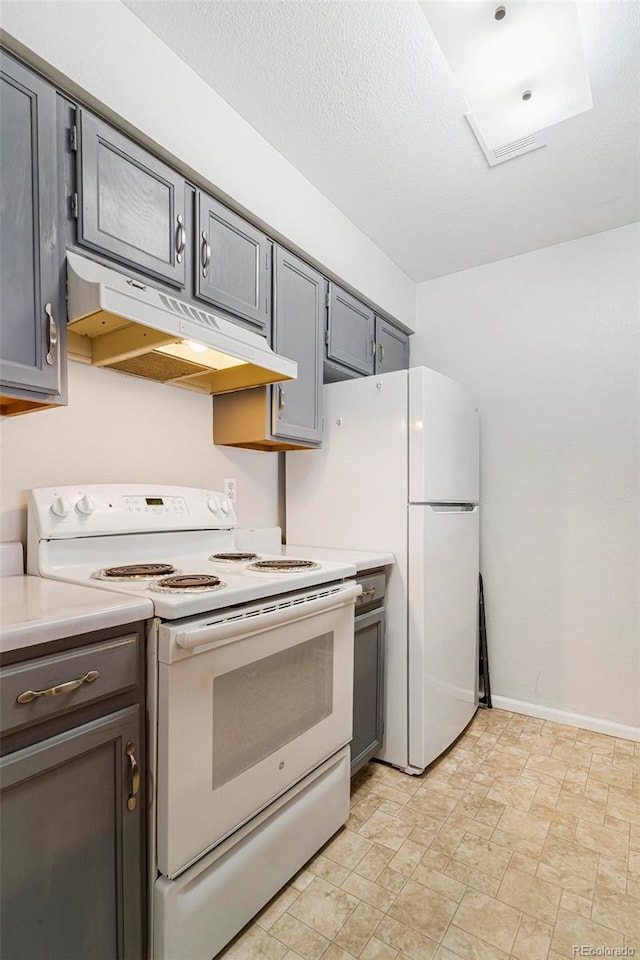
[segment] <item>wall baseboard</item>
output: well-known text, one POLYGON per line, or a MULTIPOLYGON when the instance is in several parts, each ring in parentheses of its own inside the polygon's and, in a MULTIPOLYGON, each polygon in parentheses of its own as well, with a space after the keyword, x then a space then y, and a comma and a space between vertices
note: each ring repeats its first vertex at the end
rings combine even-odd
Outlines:
POLYGON ((492 703, 495 708, 584 729, 632 741, 640 742, 640 728, 611 721, 569 712, 499 696, 492 695, 492 703))

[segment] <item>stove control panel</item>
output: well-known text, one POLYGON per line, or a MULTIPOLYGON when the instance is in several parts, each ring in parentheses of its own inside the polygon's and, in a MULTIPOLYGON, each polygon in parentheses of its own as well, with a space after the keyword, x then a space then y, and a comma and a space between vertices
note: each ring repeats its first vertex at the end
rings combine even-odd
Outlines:
POLYGON ((41 488, 30 491, 28 508, 29 524, 40 539, 60 539, 128 533, 210 529, 229 529, 238 525, 232 503, 222 493, 193 488, 135 484, 115 484, 111 485, 88 485, 81 488, 69 486, 53 488, 41 488))
POLYGON ((132 513, 150 513, 156 515, 172 515, 186 517, 189 513, 189 508, 186 499, 182 497, 138 496, 123 497, 124 508, 132 513))

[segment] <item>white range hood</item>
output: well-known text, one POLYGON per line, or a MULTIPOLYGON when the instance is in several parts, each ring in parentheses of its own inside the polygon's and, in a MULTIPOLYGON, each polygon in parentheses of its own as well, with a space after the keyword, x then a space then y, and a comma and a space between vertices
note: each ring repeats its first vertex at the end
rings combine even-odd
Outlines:
POLYGON ((74 253, 67 252, 69 350, 97 365, 154 380, 176 384, 212 394, 224 393, 296 378, 298 364, 273 352, 265 338, 224 318, 133 278, 74 253))

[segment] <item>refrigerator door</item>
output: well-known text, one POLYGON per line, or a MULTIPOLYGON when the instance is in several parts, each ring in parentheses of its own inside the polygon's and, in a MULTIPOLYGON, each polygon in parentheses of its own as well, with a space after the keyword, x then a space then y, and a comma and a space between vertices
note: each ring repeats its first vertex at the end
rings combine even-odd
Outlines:
POLYGON ((411 505, 409 509, 409 574, 408 581, 409 617, 409 765, 422 771, 456 739, 475 713, 478 698, 477 685, 478 666, 477 623, 479 558, 479 506, 411 505))
POLYGON ((409 503, 477 503, 479 499, 479 418, 477 409, 460 384, 428 368, 418 367, 409 370, 409 503))
POLYGON ((286 452, 286 484, 287 542, 296 544, 379 551, 394 554, 395 562, 390 571, 386 603, 386 654, 384 747, 378 757, 401 768, 407 765, 407 517, 408 463, 407 455, 408 371, 404 370, 325 385, 323 405, 325 424, 322 450, 286 452))

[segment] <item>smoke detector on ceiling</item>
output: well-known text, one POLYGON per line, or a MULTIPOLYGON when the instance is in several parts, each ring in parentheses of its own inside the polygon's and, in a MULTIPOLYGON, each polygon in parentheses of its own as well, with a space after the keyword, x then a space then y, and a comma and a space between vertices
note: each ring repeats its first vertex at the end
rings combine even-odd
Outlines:
POLYGON ((470 113, 466 113, 465 116, 490 166, 494 166, 498 164, 546 146, 546 140, 543 134, 539 131, 493 148, 487 145, 470 113))

